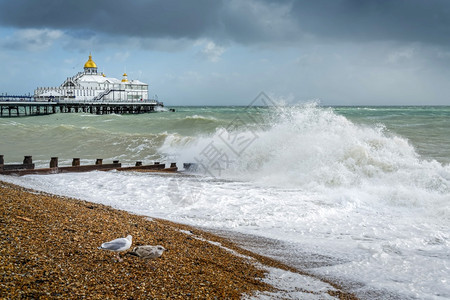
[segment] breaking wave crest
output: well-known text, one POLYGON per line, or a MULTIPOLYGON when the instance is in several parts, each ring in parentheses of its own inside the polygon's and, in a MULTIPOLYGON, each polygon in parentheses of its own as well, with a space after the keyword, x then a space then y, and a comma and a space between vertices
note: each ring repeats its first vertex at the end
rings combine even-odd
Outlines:
POLYGON ((241 126, 237 127, 230 126, 218 128, 213 135, 201 136, 181 145, 165 144, 162 148, 180 161, 198 162, 206 175, 228 179, 235 179, 255 182, 264 185, 299 188, 311 191, 316 191, 345 189, 347 196, 355 190, 365 191, 367 198, 380 198, 398 204, 404 202, 414 203, 423 201, 425 195, 439 202, 446 200, 450 191, 450 168, 432 160, 425 160, 420 157, 408 140, 390 133, 382 125, 372 126, 365 126, 353 123, 343 116, 336 114, 332 109, 322 108, 313 102, 302 106, 290 107, 279 107, 265 117, 266 128, 254 127, 254 123, 243 121, 240 116, 241 126))

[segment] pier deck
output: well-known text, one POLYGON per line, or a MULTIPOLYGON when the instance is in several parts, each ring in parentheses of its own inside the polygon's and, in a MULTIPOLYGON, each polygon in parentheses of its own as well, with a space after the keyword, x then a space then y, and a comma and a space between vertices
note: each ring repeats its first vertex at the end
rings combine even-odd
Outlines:
POLYGON ((154 112, 156 107, 163 106, 162 103, 152 100, 148 100, 128 102, 123 101, 119 102, 106 102, 96 101, 74 102, 47 102, 25 101, 14 101, 15 99, 11 101, 0 101, 0 117, 15 117, 30 116, 47 115, 57 113, 80 113, 80 112, 100 115, 105 114, 137 114, 154 112))

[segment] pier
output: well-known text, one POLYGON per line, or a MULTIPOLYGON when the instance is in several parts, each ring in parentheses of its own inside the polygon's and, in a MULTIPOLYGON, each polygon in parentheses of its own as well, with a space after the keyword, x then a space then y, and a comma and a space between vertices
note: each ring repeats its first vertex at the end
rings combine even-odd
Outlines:
POLYGON ((108 114, 138 114, 154 112, 156 107, 163 106, 163 103, 158 101, 156 94, 153 99, 149 94, 148 89, 148 84, 136 79, 129 79, 127 74, 124 72, 122 79, 111 77, 107 77, 103 72, 98 72, 98 68, 96 64, 92 59, 92 55, 89 53, 89 58, 84 65, 83 70, 74 75, 65 79, 61 85, 53 87, 39 87, 35 89, 33 95, 9 95, 3 92, 0 96, 0 117, 14 117, 48 115, 58 113, 87 113, 99 115, 108 114))
POLYGON ((51 157, 48 168, 43 168, 35 169, 35 165, 32 161, 32 156, 24 156, 23 164, 4 164, 4 155, 0 155, 0 175, 12 175, 19 176, 35 174, 38 175, 79 172, 100 171, 107 171, 111 170, 124 171, 157 172, 177 172, 178 170, 176 163, 171 163, 167 168, 165 163, 155 162, 153 164, 143 165, 141 161, 137 161, 134 166, 124 166, 117 160, 105 165, 102 158, 96 159, 95 164, 85 165, 80 165, 80 158, 73 158, 71 166, 59 166, 58 157, 51 157))
POLYGON ((54 101, 42 102, 32 101, 24 96, 16 96, 20 98, 12 98, 9 95, 9 98, 4 97, 0 97, 0 117, 14 117, 33 116, 46 115, 58 113, 87 113, 100 115, 107 114, 138 114, 155 112, 157 106, 163 107, 162 103, 155 100, 109 102, 97 101, 76 101, 52 102, 54 101))

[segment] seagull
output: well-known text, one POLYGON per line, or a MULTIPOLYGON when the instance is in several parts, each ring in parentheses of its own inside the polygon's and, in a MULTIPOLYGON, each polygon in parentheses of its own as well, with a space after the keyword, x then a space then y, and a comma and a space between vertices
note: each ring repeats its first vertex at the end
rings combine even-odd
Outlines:
POLYGON ((146 245, 142 246, 138 246, 134 248, 133 248, 131 252, 127 252, 127 254, 137 256, 144 259, 155 259, 161 256, 166 249, 162 246, 161 245, 153 246, 149 245, 146 245))
POLYGON ((107 250, 117 252, 117 257, 119 262, 123 261, 120 257, 119 252, 127 250, 131 247, 132 243, 132 237, 133 236, 129 235, 125 238, 121 238, 115 239, 111 241, 103 243, 102 244, 98 249, 107 250))

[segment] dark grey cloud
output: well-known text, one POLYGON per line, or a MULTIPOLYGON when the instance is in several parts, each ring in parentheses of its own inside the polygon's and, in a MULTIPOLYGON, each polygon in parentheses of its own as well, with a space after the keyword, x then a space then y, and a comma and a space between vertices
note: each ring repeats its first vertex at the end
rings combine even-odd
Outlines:
POLYGON ((450 33, 450 1, 444 0, 357 0, 316 0, 307 2, 303 1, 292 1, 292 14, 296 17, 301 28, 318 36, 334 39, 357 41, 385 40, 411 42, 419 42, 448 45, 450 41, 448 37, 450 33))
POLYGON ((35 1, 29 0, 6 1, 2 0, 0 4, 0 25, 22 28, 49 28, 80 32, 88 30, 114 35, 123 35, 147 37, 195 38, 202 35, 210 27, 216 27, 217 14, 222 5, 220 1, 199 0, 191 1, 178 1, 174 0, 154 1, 142 0, 126 1, 104 0, 91 1, 81 0, 72 1, 46 0, 35 1))
POLYGON ((345 41, 378 41, 383 40, 407 42, 420 42, 447 46, 450 42, 450 1, 446 0, 316 0, 312 1, 306 0, 241 0, 223 1, 197 0, 189 1, 167 0, 135 0, 131 1, 101 0, 94 1, 78 0, 39 0, 0 0, 0 25, 21 28, 46 28, 63 30, 67 35, 81 37, 85 35, 99 34, 113 36, 117 35, 144 38, 187 39, 207 38, 222 43, 230 41, 246 44, 258 43, 295 42, 301 41, 306 37, 321 39, 345 41))

